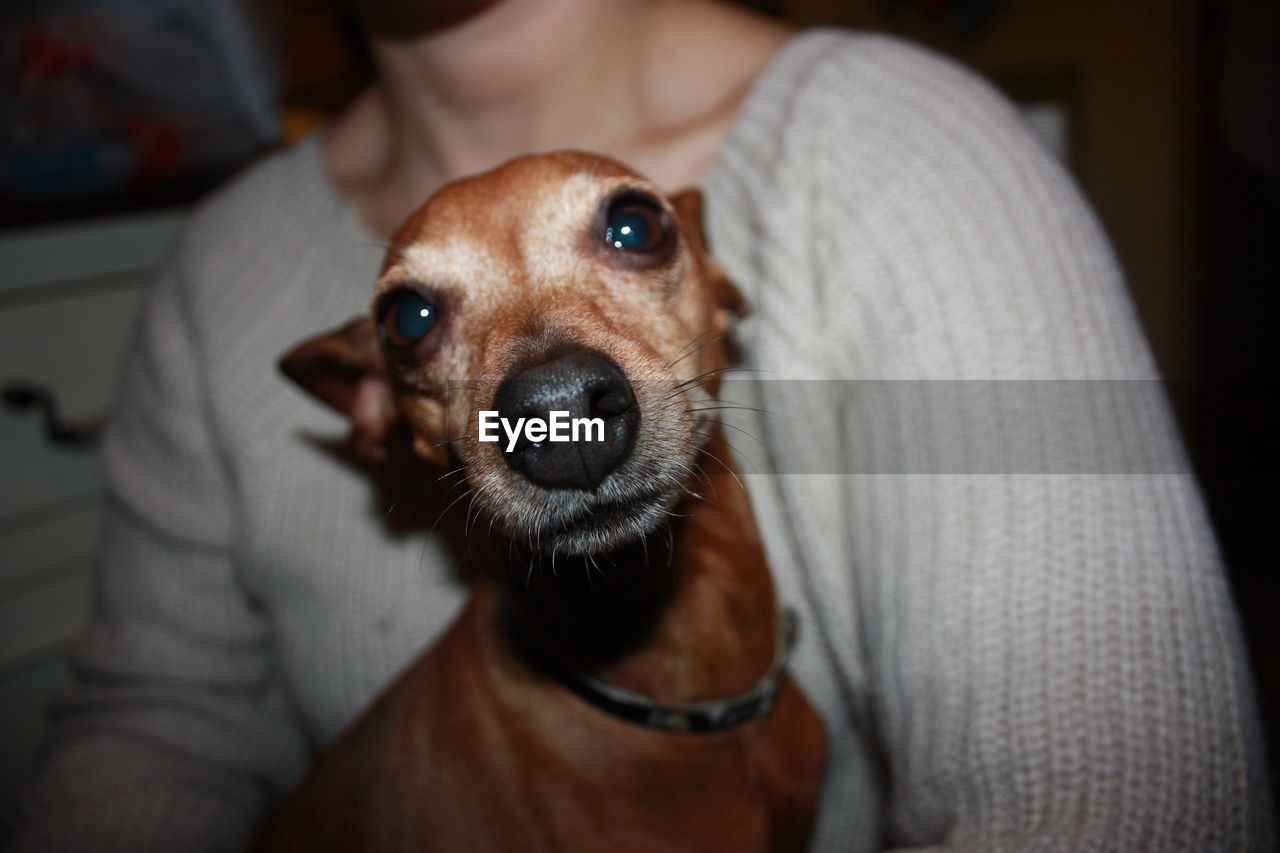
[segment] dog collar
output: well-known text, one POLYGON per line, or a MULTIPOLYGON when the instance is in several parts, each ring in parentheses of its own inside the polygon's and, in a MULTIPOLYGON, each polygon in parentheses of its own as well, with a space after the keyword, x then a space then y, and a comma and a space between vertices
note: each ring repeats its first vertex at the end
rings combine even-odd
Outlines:
POLYGON ((637 725, 673 733, 711 733, 724 731, 767 716, 774 706, 781 684, 783 673, 793 649, 798 631, 798 618, 793 610, 786 608, 779 612, 779 626, 774 658, 768 670, 759 682, 747 692, 734 697, 687 704, 663 705, 644 695, 557 667, 543 665, 548 674, 569 690, 600 710, 637 725))

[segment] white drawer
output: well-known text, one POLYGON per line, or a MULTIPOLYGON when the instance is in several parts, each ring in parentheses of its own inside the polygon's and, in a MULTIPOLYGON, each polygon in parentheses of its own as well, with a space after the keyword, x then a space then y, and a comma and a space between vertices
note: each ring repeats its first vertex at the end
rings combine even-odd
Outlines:
MULTIPOLYGON (((91 603, 91 568, 101 535, 105 503, 97 450, 56 446, 49 441, 38 412, 0 409, 0 732, 0 811, 29 779, 44 726, 44 708, 51 693, 70 682, 64 647, 83 625, 91 603)), ((116 398, 123 362, 148 289, 162 260, 168 256, 185 214, 182 210, 0 233, 0 384, 20 380, 44 386, 54 394, 66 418, 77 419, 105 415, 116 398)))

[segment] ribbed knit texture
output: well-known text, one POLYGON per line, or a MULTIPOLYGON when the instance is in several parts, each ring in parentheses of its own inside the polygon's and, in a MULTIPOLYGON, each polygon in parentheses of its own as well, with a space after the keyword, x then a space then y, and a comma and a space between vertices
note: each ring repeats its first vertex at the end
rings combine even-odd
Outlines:
MULTIPOLYGON (((826 720, 833 746, 814 850, 865 851, 892 846, 955 850, 1266 850, 1271 829, 1261 744, 1245 657, 1211 530, 1158 395, 1117 394, 1098 416, 1131 425, 1167 463, 1159 474, 1023 473, 760 475, 748 477, 782 598, 800 610, 804 628, 792 669, 826 720)), ((303 773, 310 747, 331 740, 380 688, 446 626, 465 595, 432 539, 388 534, 370 485, 309 439, 341 436, 343 424, 277 375, 273 362, 289 345, 365 310, 382 251, 326 179, 313 141, 256 169, 197 213, 177 256, 155 291, 106 453, 115 510, 101 564, 97 616, 76 654, 85 683, 56 705, 53 747, 38 786, 19 816, 25 850, 235 850, 267 803, 303 773)), ((1070 182, 987 86, 931 55, 888 39, 818 31, 795 37, 758 83, 705 185, 712 248, 754 307, 740 330, 747 361, 780 377, 858 379, 1149 379, 1155 374, 1106 240, 1070 182)), ((801 441, 782 418, 742 419, 774 472, 860 470, 915 427, 891 406, 838 409, 785 412, 808 425, 801 441)), ((1065 426, 1046 421, 1033 438, 1049 461, 1071 443, 1065 426)), ((754 405, 770 408, 768 383, 756 384, 754 405)))

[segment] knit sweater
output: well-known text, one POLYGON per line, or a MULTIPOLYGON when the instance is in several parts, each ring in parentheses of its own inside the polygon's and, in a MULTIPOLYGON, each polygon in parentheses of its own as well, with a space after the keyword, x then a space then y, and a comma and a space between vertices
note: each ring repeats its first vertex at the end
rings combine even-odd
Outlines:
MULTIPOLYGON (((1211 529, 1159 394, 1104 394, 1092 402, 1095 421, 1122 425, 1155 463, 1112 471, 1058 460, 1078 427, 1052 418, 1017 423, 1044 466, 999 463, 1008 412, 971 432, 995 436, 996 464, 904 469, 866 464, 919 426, 888 394, 833 408, 812 403, 749 423, 764 469, 747 477, 781 599, 798 610, 804 629, 790 669, 826 721, 832 744, 813 850, 866 851, 892 846, 954 850, 1239 850, 1266 846, 1271 822, 1247 661, 1211 529)), ((105 454, 113 510, 100 563, 96 613, 75 655, 82 683, 55 705, 49 758, 18 819, 27 849, 235 850, 272 799, 299 780, 314 749, 334 739, 385 684, 447 627, 467 594, 434 538, 391 531, 370 483, 321 446, 346 426, 279 375, 273 363, 291 345, 365 311, 382 250, 327 178, 314 140, 263 163, 198 210, 147 311, 105 454)), ((1152 380, 1155 371, 1106 239, 1070 181, 987 85, 924 51, 884 38, 817 30, 794 37, 757 82, 704 184, 711 248, 754 308, 738 330, 745 361, 785 379, 891 380, 886 387, 969 388, 946 380, 1152 380)), ((953 436, 945 409, 933 417, 945 444, 953 436)), ((768 409, 770 384, 746 389, 768 409)))

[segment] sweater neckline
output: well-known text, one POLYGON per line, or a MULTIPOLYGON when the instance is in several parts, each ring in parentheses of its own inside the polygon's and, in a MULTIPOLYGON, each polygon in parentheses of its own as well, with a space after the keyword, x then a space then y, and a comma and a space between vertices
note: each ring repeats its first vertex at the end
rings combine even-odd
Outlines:
MULTIPOLYGON (((753 129, 767 118, 766 112, 775 101, 774 90, 789 87, 811 62, 811 57, 838 35, 838 31, 830 28, 815 28, 799 31, 790 36, 755 79, 701 183, 702 188, 713 187, 718 183, 720 173, 731 171, 732 151, 746 146, 753 129)), ((345 230, 367 243, 384 246, 387 240, 367 225, 355 207, 336 185, 324 165, 321 144, 327 129, 322 127, 297 144, 298 153, 317 175, 327 206, 336 211, 345 230)))

